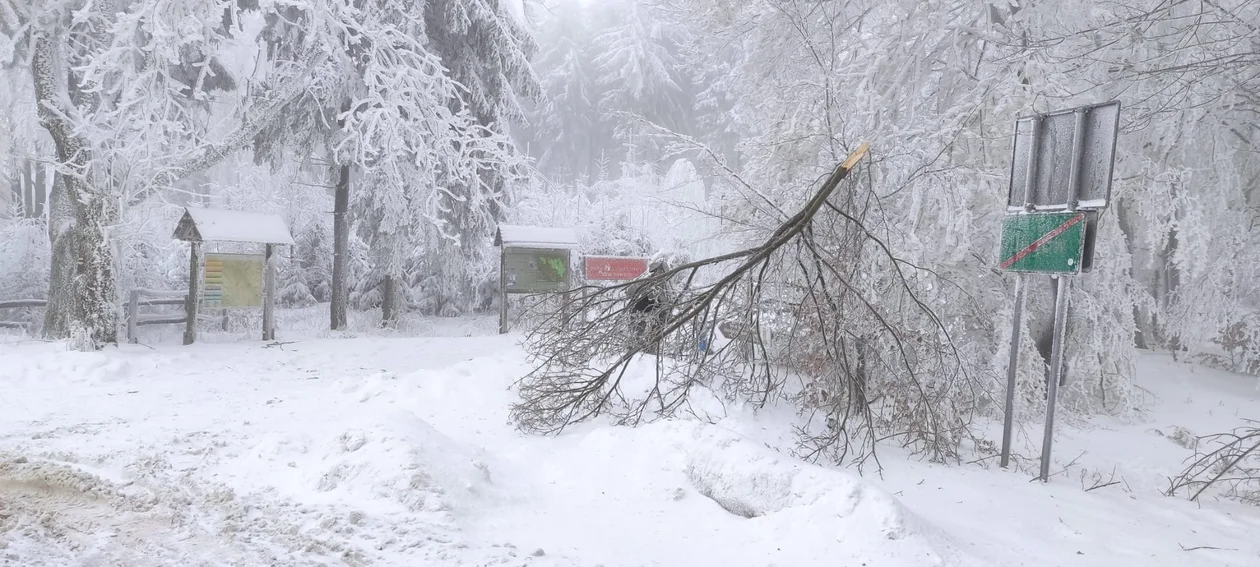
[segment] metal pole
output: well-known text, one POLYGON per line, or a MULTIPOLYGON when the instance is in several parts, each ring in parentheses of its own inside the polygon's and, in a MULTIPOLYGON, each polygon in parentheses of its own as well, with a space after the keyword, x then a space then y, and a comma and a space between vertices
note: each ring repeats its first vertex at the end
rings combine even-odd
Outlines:
POLYGON ((1007 373, 1007 388, 1006 392, 1000 466, 1004 468, 1008 467, 1011 450, 1016 383, 1022 322, 1022 312, 1025 306, 1025 278, 1024 274, 1018 274, 1016 281, 1012 334, 1007 373))
POLYGON ((1060 276, 1055 278, 1056 286, 1052 355, 1052 376, 1047 385, 1047 407, 1041 459, 1040 480, 1048 483, 1053 435, 1054 417, 1059 379, 1063 372, 1065 358, 1067 313, 1071 282, 1070 278, 1060 276))

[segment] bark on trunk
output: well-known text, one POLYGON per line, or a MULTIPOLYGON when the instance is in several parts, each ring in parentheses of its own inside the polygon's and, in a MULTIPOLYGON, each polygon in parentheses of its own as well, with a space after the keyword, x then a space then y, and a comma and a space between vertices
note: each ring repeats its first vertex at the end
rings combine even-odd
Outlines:
POLYGON ((331 330, 345 329, 347 325, 347 307, 349 292, 347 283, 348 265, 348 240, 350 228, 349 203, 350 165, 340 165, 338 180, 335 191, 334 216, 334 244, 330 314, 331 330))
POLYGON ((51 260, 48 299, 42 330, 44 337, 50 339, 63 339, 68 337, 70 328, 69 317, 73 309, 75 264, 74 257, 74 245, 72 237, 73 215, 72 207, 66 195, 64 176, 58 172, 55 176, 48 225, 49 241, 51 245, 51 260))
MULTIPOLYGON (((1125 245, 1130 257, 1130 268, 1134 274, 1140 273, 1139 254, 1135 244, 1136 237, 1127 200, 1122 198, 1116 201, 1116 217, 1118 221, 1118 225, 1124 237, 1125 245)), ((1149 339, 1154 336, 1151 319, 1145 315, 1138 304, 1134 304, 1132 310, 1135 324, 1134 343, 1138 349, 1149 349, 1149 339)))
POLYGON ((385 276, 381 282, 382 296, 382 327, 393 327, 396 323, 398 312, 396 303, 395 278, 391 276, 385 276))
MULTIPOLYGON (((1165 248, 1161 251, 1157 268, 1157 282, 1156 280, 1158 305, 1161 313, 1167 314, 1173 305, 1173 301, 1180 284, 1180 271, 1175 264, 1175 257, 1178 251, 1179 242, 1177 230, 1174 228, 1170 230, 1165 248)), ((1183 348, 1178 333, 1173 329, 1162 329, 1160 335, 1164 346, 1173 351, 1175 357, 1177 351, 1183 348)))
POLYGON ((61 174, 60 200, 68 209, 68 214, 56 223, 50 223, 54 254, 54 272, 69 270, 50 282, 50 303, 46 320, 55 323, 44 330, 56 338, 68 335, 76 349, 85 350, 97 348, 103 344, 116 342, 118 314, 112 250, 109 244, 107 230, 117 221, 116 209, 106 196, 98 193, 92 186, 92 156, 90 146, 76 132, 69 120, 70 112, 62 103, 67 97, 61 86, 70 84, 60 54, 60 41, 45 32, 33 32, 32 77, 40 121, 53 139, 58 160, 72 174, 61 174), (70 296, 52 304, 53 297, 69 292, 70 296))
POLYGON ((114 256, 108 229, 117 222, 117 214, 112 204, 104 195, 94 194, 77 200, 75 208, 75 229, 73 233, 77 249, 76 281, 79 293, 71 320, 71 338, 78 350, 91 350, 107 344, 116 344, 120 310, 113 261, 114 256))

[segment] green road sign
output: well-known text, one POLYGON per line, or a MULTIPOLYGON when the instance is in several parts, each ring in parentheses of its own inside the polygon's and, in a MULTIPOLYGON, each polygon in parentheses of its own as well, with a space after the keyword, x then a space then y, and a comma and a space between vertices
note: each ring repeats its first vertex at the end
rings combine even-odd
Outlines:
POLYGON ((505 283, 507 293, 536 293, 569 291, 569 251, 562 249, 505 248, 504 253, 505 283))
POLYGON ((1020 214, 1008 215, 1004 220, 1001 247, 1001 257, 1000 268, 1007 271, 1037 273, 1076 274, 1081 271, 1085 243, 1086 215, 1082 212, 1065 212, 1067 213, 1020 214))

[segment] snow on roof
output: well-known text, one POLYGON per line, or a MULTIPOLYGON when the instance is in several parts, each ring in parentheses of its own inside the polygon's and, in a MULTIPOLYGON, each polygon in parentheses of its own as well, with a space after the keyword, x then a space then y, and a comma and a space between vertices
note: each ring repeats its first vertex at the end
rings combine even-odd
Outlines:
POLYGON ((571 228, 559 228, 509 225, 499 225, 494 244, 498 246, 542 248, 547 247, 573 249, 580 248, 576 231, 571 228))
POLYGON ((197 208, 188 207, 176 228, 174 238, 181 240, 202 242, 215 241, 248 242, 270 244, 293 245, 294 241, 288 227, 283 218, 275 214, 197 208))

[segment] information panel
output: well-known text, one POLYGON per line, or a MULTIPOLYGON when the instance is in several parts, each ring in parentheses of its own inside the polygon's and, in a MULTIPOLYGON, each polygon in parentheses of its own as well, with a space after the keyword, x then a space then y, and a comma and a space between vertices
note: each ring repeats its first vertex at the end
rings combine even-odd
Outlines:
POLYGON ((543 293, 568 291, 570 287, 570 251, 562 249, 505 248, 504 256, 506 292, 519 294, 528 293, 543 293))
POLYGON ((230 254, 208 253, 205 258, 204 285, 202 305, 207 308, 239 308, 258 307, 262 305, 263 293, 264 256, 256 254, 230 254))

